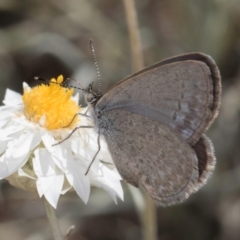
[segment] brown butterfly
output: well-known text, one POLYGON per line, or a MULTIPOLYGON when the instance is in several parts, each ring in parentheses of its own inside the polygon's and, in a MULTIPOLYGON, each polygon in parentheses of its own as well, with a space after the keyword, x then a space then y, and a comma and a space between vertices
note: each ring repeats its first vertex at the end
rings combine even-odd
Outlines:
POLYGON ((164 60, 146 68, 122 80, 103 95, 100 91, 94 92, 91 84, 85 91, 85 99, 99 135, 105 138, 112 158, 120 174, 125 181, 135 186, 144 188, 151 197, 159 204, 165 206, 182 202, 204 185, 214 169, 216 160, 215 159, 213 145, 207 136, 203 134, 213 122, 219 112, 221 92, 221 79, 219 71, 214 61, 211 57, 201 53, 191 53, 164 60))

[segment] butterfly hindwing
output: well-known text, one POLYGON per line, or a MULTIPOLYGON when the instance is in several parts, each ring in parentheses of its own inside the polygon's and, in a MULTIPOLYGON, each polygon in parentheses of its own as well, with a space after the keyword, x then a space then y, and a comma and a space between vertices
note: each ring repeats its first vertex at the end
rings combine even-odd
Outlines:
POLYGON ((189 195, 197 190, 200 186, 198 183, 199 179, 198 162, 197 156, 193 148, 167 126, 158 122, 143 116, 122 110, 112 110, 105 114, 100 122, 104 121, 104 128, 102 133, 105 137, 111 155, 119 172, 125 181, 135 186, 142 186, 157 202, 163 206, 181 202, 186 199, 189 195))

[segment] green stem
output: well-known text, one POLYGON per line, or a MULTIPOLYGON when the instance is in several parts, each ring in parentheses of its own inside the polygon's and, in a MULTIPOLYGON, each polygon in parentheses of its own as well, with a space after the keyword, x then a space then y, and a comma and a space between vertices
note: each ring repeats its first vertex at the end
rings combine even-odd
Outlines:
POLYGON ((138 212, 140 220, 141 220, 142 228, 143 226, 142 233, 143 237, 141 238, 144 240, 157 240, 157 224, 156 219, 157 221, 157 214, 156 216, 157 211, 156 206, 152 199, 150 197, 144 190, 140 191, 140 190, 128 184, 128 188, 132 196, 133 201, 138 212))
POLYGON ((52 232, 54 239, 55 240, 63 240, 63 238, 60 232, 58 222, 55 214, 55 210, 44 197, 43 200, 44 198, 44 203, 48 219, 52 232))
POLYGON ((144 62, 141 45, 141 41, 139 32, 138 27, 137 15, 135 7, 134 0, 123 0, 124 4, 127 22, 131 48, 131 52, 133 71, 135 72, 141 70, 144 66, 144 62))
POLYGON ((145 240, 155 240, 159 239, 157 237, 157 209, 155 204, 150 196, 145 192, 143 192, 145 205, 144 211, 142 213, 142 221, 144 225, 144 232, 143 232, 145 240))

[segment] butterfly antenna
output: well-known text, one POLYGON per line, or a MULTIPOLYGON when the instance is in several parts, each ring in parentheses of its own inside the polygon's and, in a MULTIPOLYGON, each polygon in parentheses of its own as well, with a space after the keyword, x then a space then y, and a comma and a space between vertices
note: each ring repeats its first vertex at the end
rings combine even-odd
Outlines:
MULTIPOLYGON (((85 92, 87 92, 86 89, 84 89, 78 81, 72 78, 67 78, 63 83, 59 83, 50 81, 52 83, 57 84, 63 87, 73 88, 76 89, 81 90, 85 92), (77 83, 80 87, 74 86, 70 84, 65 84, 69 81, 71 80, 77 83)), ((48 80, 44 78, 37 76, 35 76, 34 79, 35 80, 43 82, 48 82, 48 80)))
POLYGON ((60 84, 56 82, 52 82, 52 81, 45 78, 39 76, 35 76, 34 79, 35 80, 41 82, 43 82, 49 84, 50 82, 53 83, 61 85, 62 84, 60 84))
POLYGON ((43 82, 47 82, 48 81, 44 78, 37 76, 36 77, 35 75, 34 80, 43 82))
POLYGON ((98 92, 101 93, 101 80, 99 68, 96 55, 93 43, 93 41, 94 40, 90 39, 90 47, 93 55, 94 61, 96 67, 98 80, 99 88, 98 92))
POLYGON ((86 88, 85 90, 80 83, 76 80, 73 78, 67 78, 64 83, 64 86, 70 87, 81 90, 84 92, 86 92, 86 88), (80 87, 77 87, 69 84, 65 84, 69 81, 73 81, 77 83, 80 87))

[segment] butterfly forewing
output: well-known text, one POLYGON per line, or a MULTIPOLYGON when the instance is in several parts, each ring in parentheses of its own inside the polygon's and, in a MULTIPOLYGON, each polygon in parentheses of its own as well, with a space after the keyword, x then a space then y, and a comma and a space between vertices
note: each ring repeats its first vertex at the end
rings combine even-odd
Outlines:
POLYGON ((192 145, 194 145, 208 126, 213 116, 212 110, 214 102, 213 91, 214 87, 210 70, 205 63, 198 61, 184 61, 171 63, 154 68, 119 83, 100 99, 96 106, 96 111, 100 111, 105 112, 114 109, 121 109, 148 117, 166 125, 180 134, 182 138, 192 145))
POLYGON ((220 107, 221 93, 221 78, 219 70, 214 60, 208 55, 201 53, 199 53, 195 52, 197 53, 191 53, 175 56, 161 61, 147 67, 133 74, 118 82, 113 88, 118 85, 124 82, 133 77, 138 76, 153 69, 158 68, 158 67, 172 63, 188 61, 195 61, 204 63, 209 68, 211 75, 213 87, 213 98, 212 115, 212 119, 209 125, 210 127, 210 125, 216 117, 218 113, 220 107))

